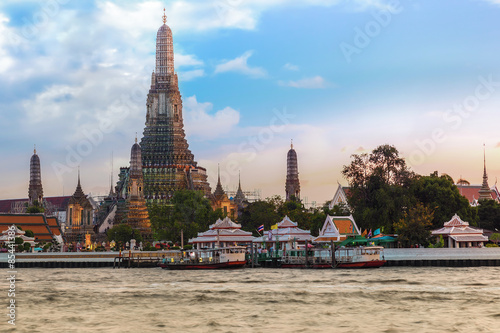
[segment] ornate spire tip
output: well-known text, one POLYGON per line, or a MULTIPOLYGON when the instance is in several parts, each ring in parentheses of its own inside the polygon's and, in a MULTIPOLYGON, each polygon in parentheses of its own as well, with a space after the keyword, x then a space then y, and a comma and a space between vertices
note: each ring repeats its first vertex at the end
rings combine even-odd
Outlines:
POLYGON ((165 13, 165 7, 164 9, 164 13, 162 17, 163 23, 166 24, 167 18, 166 14, 165 13))

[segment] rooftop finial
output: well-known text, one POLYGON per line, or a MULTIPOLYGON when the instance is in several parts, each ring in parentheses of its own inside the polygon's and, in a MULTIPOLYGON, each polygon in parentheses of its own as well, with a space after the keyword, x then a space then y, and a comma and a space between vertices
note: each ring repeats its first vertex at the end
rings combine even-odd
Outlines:
POLYGON ((136 131, 135 139, 135 143, 137 143, 137 133, 136 131))
POLYGON ((36 154, 36 144, 34 144, 34 154, 36 154))
POLYGON ((166 24, 167 18, 166 14, 165 13, 165 7, 164 9, 164 13, 162 17, 163 23, 166 24))
POLYGON ((291 139, 291 149, 293 149, 293 139, 291 139))
POLYGON ((220 184, 220 165, 218 162, 218 184, 220 184))

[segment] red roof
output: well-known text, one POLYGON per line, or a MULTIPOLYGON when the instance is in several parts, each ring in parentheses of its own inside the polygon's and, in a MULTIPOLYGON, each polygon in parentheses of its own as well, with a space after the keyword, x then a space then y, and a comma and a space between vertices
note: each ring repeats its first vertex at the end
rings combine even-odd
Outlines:
MULTIPOLYGON (((480 185, 457 185, 457 187, 461 195, 463 195, 470 202, 468 203, 473 203, 474 201, 479 199, 479 190, 480 190, 482 186, 480 185)), ((491 191, 492 199, 499 201, 500 199, 497 192, 493 190, 491 191)))
MULTIPOLYGON (((44 200, 55 206, 58 210, 66 210, 69 200, 72 196, 60 196, 56 197, 44 197, 44 200)), ((28 202, 28 198, 24 198, 20 199, 14 199, 0 200, 0 213, 10 213, 11 211, 12 205, 17 202, 28 202)))
POLYGON ((39 241, 50 242, 54 234, 61 234, 60 228, 55 218, 48 218, 51 219, 50 225, 47 219, 44 214, 0 214, 0 233, 8 229, 13 224, 25 231, 28 230, 32 230, 35 236, 35 241, 39 241))

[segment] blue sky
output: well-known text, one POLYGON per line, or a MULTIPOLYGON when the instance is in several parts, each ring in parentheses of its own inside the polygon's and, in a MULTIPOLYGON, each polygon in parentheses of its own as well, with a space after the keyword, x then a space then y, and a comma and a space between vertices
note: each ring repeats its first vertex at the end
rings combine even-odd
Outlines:
POLYGON ((385 143, 394 144, 416 172, 426 175, 436 170, 480 184, 482 173, 482 144, 486 145, 490 186, 500 172, 498 123, 500 106, 500 0, 427 1, 341 0, 229 0, 155 1, 95 1, 53 0, 44 5, 37 1, 2 1, 0 6, 0 132, 2 161, 0 165, 0 198, 26 197, 29 178, 29 160, 35 143, 42 162, 42 178, 46 197, 74 192, 78 164, 81 169, 83 187, 86 192, 105 193, 109 190, 112 153, 114 179, 120 166, 127 166, 136 131, 141 138, 145 120, 145 103, 151 72, 154 68, 155 37, 165 7, 174 36, 175 63, 184 102, 185 128, 190 146, 199 164, 208 168, 210 182, 215 186, 217 163, 221 163, 223 184, 232 190, 236 185, 239 170, 245 190, 261 189, 263 197, 284 193, 286 154, 292 138, 298 154, 302 196, 320 204, 332 198, 338 182, 346 184, 339 171, 353 153, 365 152, 385 143))

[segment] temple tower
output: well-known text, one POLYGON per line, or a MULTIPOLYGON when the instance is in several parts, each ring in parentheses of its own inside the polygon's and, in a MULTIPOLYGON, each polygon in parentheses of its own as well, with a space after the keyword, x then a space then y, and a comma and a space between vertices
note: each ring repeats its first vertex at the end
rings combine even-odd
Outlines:
POLYGON ((29 194, 29 205, 33 205, 36 200, 41 206, 43 203, 43 191, 41 179, 41 174, 40 161, 39 157, 36 152, 36 146, 34 152, 30 160, 30 171, 29 194))
POLYGON ((130 169, 129 170, 128 185, 126 203, 126 216, 123 222, 129 225, 133 228, 139 230, 144 240, 148 241, 152 240, 151 224, 150 223, 148 212, 144 196, 144 190, 142 164, 141 148, 137 141, 137 137, 134 144, 131 149, 130 169))
POLYGON ((479 199, 477 200, 490 200, 492 199, 491 190, 488 184, 488 178, 486 169, 485 156, 485 148, 483 148, 484 152, 483 153, 484 157, 483 164, 484 168, 483 177, 483 181, 481 189, 479 191, 479 199))
POLYGON ((242 190, 241 185, 241 176, 239 173, 239 181, 238 188, 236 194, 234 198, 235 202, 239 205, 237 206, 241 206, 242 204, 246 199, 246 198, 242 190))
POLYGON ((185 189, 201 190, 208 196, 211 191, 207 180, 206 169, 197 166, 186 139, 183 125, 182 100, 178 85, 178 77, 174 70, 174 60, 172 31, 166 23, 166 15, 163 14, 163 24, 157 32, 156 45, 156 68, 151 77, 151 86, 147 98, 147 104, 146 125, 140 145, 142 149, 142 164, 144 179, 144 196, 147 202, 168 202, 176 190, 185 189))
POLYGON ((290 150, 288 151, 287 158, 287 171, 285 191, 286 191, 286 201, 290 201, 293 195, 298 201, 300 198, 300 188, 297 158, 297 154, 293 147, 293 141, 292 141, 290 150))
POLYGON ((95 235, 93 227, 94 227, 93 219, 94 215, 94 209, 91 203, 83 191, 80 180, 80 170, 78 170, 78 177, 77 186, 74 193, 68 202, 67 213, 67 225, 69 229, 67 231, 68 240, 71 242, 84 242, 86 234, 95 235))

